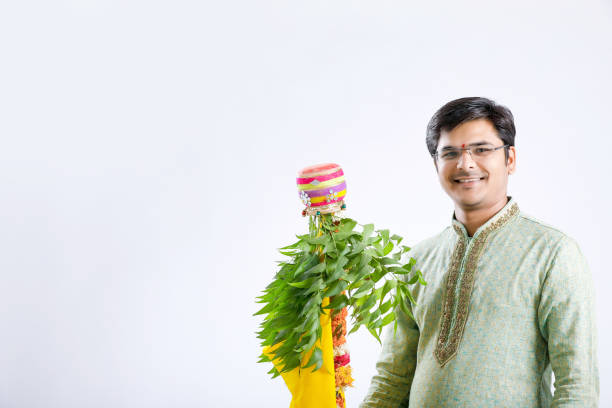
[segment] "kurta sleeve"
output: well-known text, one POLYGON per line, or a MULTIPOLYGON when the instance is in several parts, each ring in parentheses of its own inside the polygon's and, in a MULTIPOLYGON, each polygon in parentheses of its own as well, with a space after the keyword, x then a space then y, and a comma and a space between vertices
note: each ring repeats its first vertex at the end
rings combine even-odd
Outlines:
POLYGON ((599 383, 597 353, 597 337, 594 290, 591 274, 584 256, 574 240, 564 236, 555 247, 543 285, 538 310, 538 322, 541 333, 548 345, 548 353, 555 380, 555 391, 550 407, 598 407, 599 383))
POLYGON ((367 395, 359 408, 391 408, 408 407, 409 394, 416 367, 419 330, 415 321, 399 309, 395 311, 397 317, 398 325, 397 330, 394 335, 394 325, 390 324, 385 331, 382 350, 376 366, 377 373, 373 377, 367 395))

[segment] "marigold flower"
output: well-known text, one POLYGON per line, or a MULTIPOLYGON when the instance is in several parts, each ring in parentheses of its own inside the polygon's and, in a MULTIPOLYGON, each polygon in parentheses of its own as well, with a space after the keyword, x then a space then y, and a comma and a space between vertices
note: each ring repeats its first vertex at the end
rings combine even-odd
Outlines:
POLYGON ((354 380, 352 377, 352 370, 350 364, 345 366, 339 367, 335 370, 335 379, 337 387, 352 386, 354 380))
POLYGON ((334 338, 340 338, 341 336, 345 336, 347 332, 346 319, 348 313, 346 307, 338 312, 332 319, 331 325, 332 327, 332 334, 334 338))
POLYGON ((346 343, 346 339, 344 335, 341 336, 337 338, 335 337, 333 337, 333 346, 336 347, 341 345, 345 343, 346 343))

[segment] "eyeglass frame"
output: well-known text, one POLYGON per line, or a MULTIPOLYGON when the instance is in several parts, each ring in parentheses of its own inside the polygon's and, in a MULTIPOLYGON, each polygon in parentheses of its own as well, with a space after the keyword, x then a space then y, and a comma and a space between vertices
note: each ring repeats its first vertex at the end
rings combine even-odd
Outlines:
MULTIPOLYGON (((454 151, 461 152, 459 156, 458 156, 456 160, 460 160, 459 159, 462 155, 462 151, 467 151, 472 159, 473 160, 474 160, 474 156, 472 156, 471 148, 479 148, 483 144, 476 144, 470 146, 461 148, 452 146, 448 147, 447 151, 454 151)), ((496 151, 500 149, 510 147, 509 143, 504 145, 492 148, 488 151, 492 152, 496 151)), ((442 152, 437 151, 431 155, 434 159, 439 160, 439 154, 442 152)), ((453 160, 449 160, 449 162, 455 161, 453 160)))

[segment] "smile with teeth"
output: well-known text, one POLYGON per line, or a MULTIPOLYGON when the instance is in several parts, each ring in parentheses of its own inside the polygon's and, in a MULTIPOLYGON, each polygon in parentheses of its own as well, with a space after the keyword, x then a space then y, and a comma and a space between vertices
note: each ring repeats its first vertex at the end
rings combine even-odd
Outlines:
POLYGON ((484 179, 484 177, 480 177, 482 178, 478 178, 460 179, 455 179, 454 181, 458 183, 463 183, 476 182, 484 179))

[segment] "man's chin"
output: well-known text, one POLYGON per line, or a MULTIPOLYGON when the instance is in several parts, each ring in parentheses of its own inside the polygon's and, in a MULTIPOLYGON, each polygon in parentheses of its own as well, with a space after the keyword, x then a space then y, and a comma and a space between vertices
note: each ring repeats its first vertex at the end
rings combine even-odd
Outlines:
POLYGON ((456 194, 451 197, 456 205, 462 208, 470 209, 480 207, 483 201, 483 197, 480 197, 480 195, 456 194))

